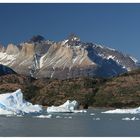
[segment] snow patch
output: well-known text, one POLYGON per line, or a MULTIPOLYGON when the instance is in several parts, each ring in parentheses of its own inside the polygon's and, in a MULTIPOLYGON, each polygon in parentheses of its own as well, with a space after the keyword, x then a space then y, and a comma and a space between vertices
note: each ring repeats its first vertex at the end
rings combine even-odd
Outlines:
POLYGON ((127 71, 131 71, 131 68, 129 67, 128 66, 127 71))
POLYGON ((103 49, 104 47, 100 45, 96 46, 99 47, 103 49))
POLYGON ((62 40, 62 45, 65 45, 68 41, 69 40, 64 40, 63 42, 62 40))
POLYGON ((78 56, 76 57, 72 60, 73 64, 75 63, 78 58, 78 56))
POLYGON ((4 53, 0 52, 0 64, 7 65, 11 63, 16 59, 16 55, 9 55, 6 53, 4 53))
POLYGON ((85 58, 86 57, 82 57, 82 58, 79 62, 79 64, 81 64, 85 58))
POLYGON ((82 46, 74 46, 74 48, 78 49, 82 46))
POLYGON ((107 58, 103 55, 105 54, 98 53, 99 56, 103 58, 107 58))
POLYGON ((39 63, 39 67, 42 68, 43 67, 43 63, 44 61, 43 60, 45 56, 45 55, 41 57, 39 63))
POLYGON ((129 56, 132 60, 133 61, 136 63, 139 61, 135 58, 131 56, 129 56))
POLYGON ((108 49, 112 51, 116 51, 116 50, 112 48, 106 47, 108 49))
POLYGON ((52 78, 55 72, 55 69, 51 74, 51 78, 52 78))
POLYGON ((106 58, 109 59, 113 59, 114 61, 115 56, 110 55, 106 58))

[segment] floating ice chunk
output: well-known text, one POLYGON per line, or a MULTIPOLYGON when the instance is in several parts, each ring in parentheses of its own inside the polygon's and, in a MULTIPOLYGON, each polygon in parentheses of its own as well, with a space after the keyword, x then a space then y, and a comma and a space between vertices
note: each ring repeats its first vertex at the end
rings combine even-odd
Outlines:
POLYGON ((50 112, 48 113, 53 112, 57 112, 55 113, 59 112, 60 114, 60 112, 67 113, 74 112, 75 108, 76 110, 78 106, 78 102, 74 100, 74 101, 67 100, 63 105, 57 106, 52 106, 47 108, 47 112, 50 112))
POLYGON ((86 113, 88 111, 84 110, 73 110, 74 113, 86 113))
POLYGON ((42 107, 39 105, 31 105, 33 104, 24 100, 23 99, 23 94, 20 89, 16 90, 15 92, 3 94, 0 94, 0 115, 22 115, 30 113, 38 113, 42 111, 42 107))
POLYGON ((38 118, 52 118, 52 115, 50 114, 48 115, 43 115, 35 116, 38 118))
POLYGON ((93 120, 100 120, 100 118, 93 118, 93 120))
POLYGON ((61 113, 73 112, 70 110, 65 108, 53 106, 49 107, 48 106, 47 111, 48 113, 55 112, 53 113, 58 113, 59 111, 59 113, 63 112, 61 113))
POLYGON ((56 116, 56 118, 63 118, 60 116, 56 116))
POLYGON ((139 118, 134 117, 132 118, 130 119, 132 120, 139 120, 139 118))
POLYGON ((23 117, 23 115, 15 115, 18 117, 23 117))
POLYGON ((126 117, 127 118, 122 118, 122 120, 132 120, 130 118, 126 117))
POLYGON ((12 117, 14 115, 7 114, 6 117, 12 117))
POLYGON ((69 117, 66 116, 63 118, 68 119, 72 119, 72 116, 67 116, 69 117))
POLYGON ((96 118, 96 120, 100 120, 100 118, 96 118))
POLYGON ((122 120, 130 120, 134 121, 135 120, 139 120, 139 118, 134 117, 130 118, 126 117, 127 118, 122 118, 122 120))
POLYGON ((94 113, 90 113, 91 116, 96 115, 94 113))
POLYGON ((119 109, 111 110, 103 112, 101 113, 105 113, 118 114, 136 114, 140 113, 140 107, 132 109, 119 109))
POLYGON ((131 119, 131 120, 135 120, 137 118, 134 117, 132 118, 131 119))

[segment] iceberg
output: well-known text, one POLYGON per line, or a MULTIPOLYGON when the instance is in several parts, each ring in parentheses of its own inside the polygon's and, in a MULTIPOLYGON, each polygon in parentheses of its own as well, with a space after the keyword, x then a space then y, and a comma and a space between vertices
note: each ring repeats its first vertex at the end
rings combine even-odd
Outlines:
POLYGON ((38 105, 33 105, 32 103, 28 102, 27 101, 23 99, 23 92, 22 94, 21 89, 19 89, 14 92, 10 93, 0 94, 0 115, 23 115, 31 113, 40 113, 42 110, 42 106, 38 105))
POLYGON ((132 109, 119 109, 111 110, 103 112, 101 113, 105 113, 116 114, 139 114, 140 112, 140 107, 132 109))
POLYGON ((80 110, 76 110, 78 107, 78 102, 74 100, 74 101, 67 100, 65 103, 59 106, 52 106, 47 108, 47 112, 50 113, 74 113, 75 111, 75 113, 79 112, 83 112, 80 110))

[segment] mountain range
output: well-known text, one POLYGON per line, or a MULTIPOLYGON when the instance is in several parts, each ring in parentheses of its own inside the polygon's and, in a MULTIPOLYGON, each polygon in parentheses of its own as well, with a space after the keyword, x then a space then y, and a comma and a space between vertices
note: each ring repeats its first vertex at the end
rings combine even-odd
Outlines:
POLYGON ((2 93, 14 91, 20 88, 23 92, 25 99, 35 104, 41 104, 44 106, 55 105, 59 105, 68 100, 77 100, 82 108, 88 108, 88 106, 101 107, 115 107, 119 108, 128 107, 133 107, 140 106, 139 100, 140 98, 140 90, 139 86, 140 82, 139 78, 140 76, 139 62, 133 57, 122 53, 114 49, 93 43, 85 42, 81 41, 79 37, 73 34, 66 39, 62 41, 57 42, 46 39, 40 35, 34 36, 30 39, 17 45, 10 44, 6 47, 0 44, 0 94, 2 93))
POLYGON ((47 78, 66 79, 80 77, 103 77, 103 78, 116 76, 123 73, 139 68, 138 61, 134 57, 124 54, 114 49, 93 43, 81 41, 79 37, 75 34, 71 34, 68 38, 62 41, 54 42, 56 41, 47 40, 43 37, 39 35, 33 37, 27 41, 19 44, 18 45, 10 44, 6 47, 0 44, 0 64, 5 68, 9 67, 8 70, 13 69, 16 73, 29 76, 36 78, 47 78))

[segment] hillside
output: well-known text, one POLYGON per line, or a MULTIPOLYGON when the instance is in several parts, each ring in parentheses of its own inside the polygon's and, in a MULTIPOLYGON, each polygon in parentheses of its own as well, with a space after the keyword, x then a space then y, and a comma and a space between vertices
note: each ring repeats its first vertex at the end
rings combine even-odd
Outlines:
POLYGON ((32 102, 33 103, 41 104, 45 106, 52 105, 59 105, 63 103, 67 100, 69 99, 72 100, 77 100, 81 105, 85 107, 89 105, 92 105, 94 98, 93 98, 99 87, 101 83, 104 83, 104 80, 95 78, 80 78, 64 80, 48 79, 38 79, 38 80, 28 77, 15 74, 11 75, 0 76, 0 93, 3 93, 9 91, 14 91, 19 88, 23 91, 25 99, 32 102))
POLYGON ((109 79, 102 85, 100 87, 96 94, 96 97, 94 98, 96 101, 94 104, 94 106, 108 106, 120 108, 123 107, 133 107, 140 106, 140 69, 130 72, 126 73, 114 78, 109 79))
POLYGON ((65 80, 49 79, 46 78, 42 79, 35 79, 30 77, 14 74, 2 76, 0 76, 0 93, 3 93, 9 91, 13 91, 19 88, 21 88, 24 94, 25 99, 32 102, 33 103, 41 104, 45 106, 54 105, 59 105, 63 103, 67 100, 69 99, 74 100, 74 99, 78 101, 85 109, 89 106, 100 107, 114 107, 118 108, 129 107, 135 107, 140 106, 140 70, 136 70, 131 72, 120 75, 120 76, 108 79, 92 78, 86 78, 82 77, 82 78, 69 79, 65 80))

